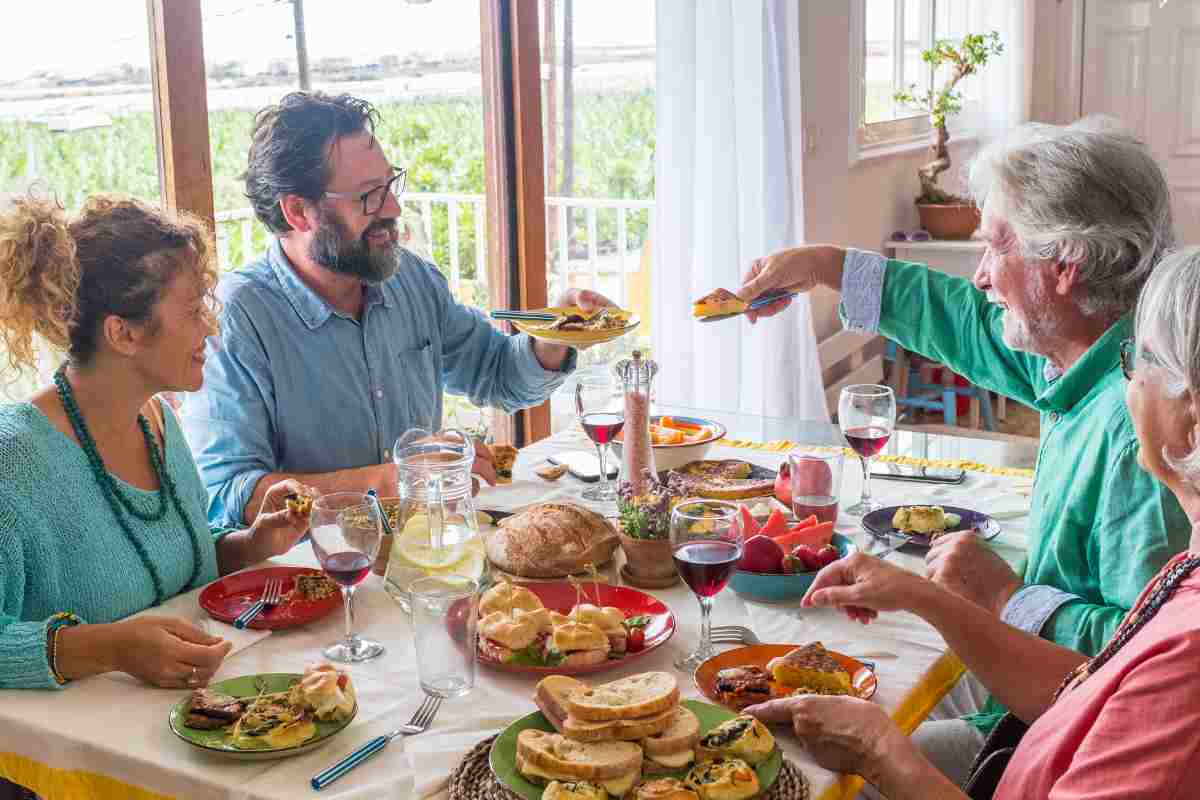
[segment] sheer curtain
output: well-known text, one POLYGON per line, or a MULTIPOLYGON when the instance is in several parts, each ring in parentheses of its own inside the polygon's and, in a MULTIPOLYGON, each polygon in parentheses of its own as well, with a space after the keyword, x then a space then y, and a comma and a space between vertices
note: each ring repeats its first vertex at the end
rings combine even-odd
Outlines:
POLYGON ((978 106, 967 111, 960 122, 960 127, 974 131, 984 140, 998 137, 1017 125, 1030 119, 1032 95, 1035 0, 959 0, 951 3, 938 3, 939 15, 946 13, 947 34, 949 38, 958 38, 967 33, 988 33, 994 30, 998 32, 1004 45, 1004 53, 984 67, 978 75, 970 79, 977 82, 969 91, 979 98, 978 106))
POLYGON ((770 416, 828 419, 808 298, 798 297, 786 314, 753 327, 743 320, 702 324, 691 320, 691 301, 720 286, 734 291, 752 259, 803 241, 802 229, 799 22, 797 4, 786 0, 697 0, 693 3, 657 3, 657 103, 655 257, 652 291, 654 357, 661 364, 656 393, 660 403, 770 416))

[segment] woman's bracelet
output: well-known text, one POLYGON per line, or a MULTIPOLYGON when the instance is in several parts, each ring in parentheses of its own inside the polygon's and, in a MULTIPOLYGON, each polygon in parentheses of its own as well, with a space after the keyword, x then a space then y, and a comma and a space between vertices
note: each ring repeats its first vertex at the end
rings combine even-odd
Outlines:
POLYGON ((57 666, 57 642, 59 632, 65 627, 78 625, 83 621, 71 612, 59 612, 52 616, 48 622, 47 629, 48 662, 51 675, 60 686, 67 683, 68 679, 63 676, 57 666))

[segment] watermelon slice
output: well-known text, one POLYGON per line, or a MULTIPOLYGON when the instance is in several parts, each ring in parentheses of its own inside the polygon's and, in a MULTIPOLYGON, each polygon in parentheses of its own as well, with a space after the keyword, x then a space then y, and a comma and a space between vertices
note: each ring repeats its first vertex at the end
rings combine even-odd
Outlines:
POLYGON ((787 524, 780 509, 776 508, 772 511, 766 523, 759 529, 758 533, 774 538, 784 535, 788 532, 787 524))
POLYGON ((793 529, 786 534, 774 539, 788 553, 798 544, 807 544, 817 548, 830 544, 834 528, 834 523, 826 522, 800 529, 793 529))
POLYGON ((742 504, 739 508, 740 515, 744 540, 758 534, 759 527, 749 509, 746 505, 742 504))

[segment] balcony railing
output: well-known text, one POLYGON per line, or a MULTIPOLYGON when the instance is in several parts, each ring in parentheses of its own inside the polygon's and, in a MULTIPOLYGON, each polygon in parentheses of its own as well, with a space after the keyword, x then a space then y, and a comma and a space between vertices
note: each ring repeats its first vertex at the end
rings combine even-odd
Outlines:
MULTIPOLYGON (((547 197, 548 279, 552 298, 565 285, 586 285, 611 294, 613 300, 626 308, 631 300, 630 277, 647 266, 641 252, 645 243, 653 239, 653 200, 559 197, 547 197)), ((484 194, 408 193, 402 198, 405 214, 402 218, 409 238, 408 245, 444 268, 454 294, 464 301, 464 275, 469 274, 478 285, 485 286, 487 275, 484 194), (435 225, 445 225, 444 236, 439 229, 435 237, 435 225)), ((249 208, 217 213, 217 241, 220 264, 223 269, 238 267, 260 254, 267 240, 267 232, 249 208)))

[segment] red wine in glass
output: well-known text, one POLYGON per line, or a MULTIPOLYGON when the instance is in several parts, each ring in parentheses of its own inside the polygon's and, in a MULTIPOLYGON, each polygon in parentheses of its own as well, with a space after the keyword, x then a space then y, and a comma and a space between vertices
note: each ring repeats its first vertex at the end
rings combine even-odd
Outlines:
POLYGON ((585 413, 581 418, 581 424, 589 437, 597 446, 607 444, 613 440, 622 429, 625 423, 623 415, 618 413, 604 412, 585 413))
POLYGON ((818 523, 836 522, 838 514, 839 498, 827 495, 802 495, 793 497, 792 504, 793 512, 797 519, 805 519, 815 514, 818 523))
POLYGON ((356 551, 345 551, 332 554, 323 559, 322 566, 325 572, 337 583, 346 587, 355 586, 365 578, 371 568, 371 562, 366 555, 356 551))
POLYGON ((886 429, 875 427, 856 427, 844 430, 843 434, 851 448, 864 458, 869 458, 880 452, 887 443, 891 435, 886 429))
POLYGON ((695 594, 701 597, 712 597, 723 589, 742 555, 742 547, 734 543, 726 541, 691 541, 673 550, 673 557, 678 572, 695 594))

